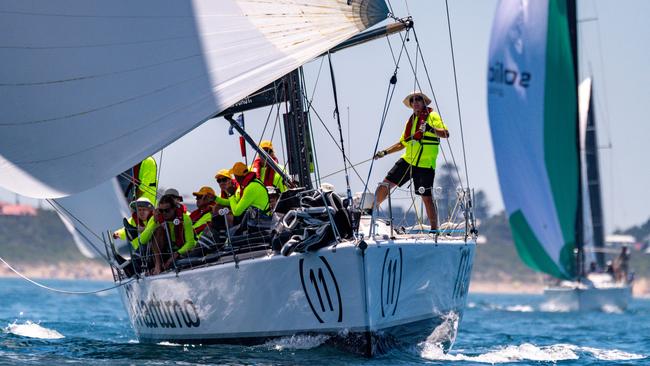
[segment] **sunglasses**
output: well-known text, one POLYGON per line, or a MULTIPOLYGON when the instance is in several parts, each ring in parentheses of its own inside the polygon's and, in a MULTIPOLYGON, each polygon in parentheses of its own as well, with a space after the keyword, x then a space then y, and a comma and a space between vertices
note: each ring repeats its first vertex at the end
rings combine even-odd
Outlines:
POLYGON ((265 148, 263 149, 266 153, 270 154, 273 153, 273 149, 269 149, 265 148))
POLYGON ((162 213, 168 213, 173 211, 174 210, 170 207, 166 208, 159 208, 158 210, 162 213))
POLYGON ((228 178, 218 178, 217 181, 219 183, 225 183, 231 180, 228 178))
POLYGON ((408 100, 412 103, 415 101, 424 102, 424 99, 422 97, 416 96, 418 97, 413 97, 408 100))

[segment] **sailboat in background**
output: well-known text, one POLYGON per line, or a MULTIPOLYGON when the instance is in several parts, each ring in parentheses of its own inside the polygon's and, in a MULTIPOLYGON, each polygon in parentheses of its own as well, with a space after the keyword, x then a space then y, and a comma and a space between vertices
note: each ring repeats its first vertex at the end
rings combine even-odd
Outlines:
POLYGON ((585 272, 585 254, 588 250, 595 251, 599 266, 596 272, 604 272, 602 212, 598 184, 597 156, 593 110, 590 106, 591 95, 590 80, 578 88, 578 77, 576 2, 572 0, 549 0, 531 2, 501 1, 498 6, 489 50, 488 100, 491 132, 501 189, 516 248, 524 263, 533 269, 546 273, 558 279, 558 285, 549 286, 545 291, 548 306, 561 310, 625 309, 631 296, 631 285, 626 281, 616 283, 610 274, 585 272), (586 137, 581 136, 588 131, 592 133, 586 137))
MULTIPOLYGON (((285 101, 292 106, 285 123, 296 133, 286 139, 298 168, 292 175, 302 186, 280 197, 274 213, 285 215, 275 225, 291 235, 288 241, 280 242, 283 256, 271 242, 280 236, 269 228, 256 227, 239 236, 226 228, 227 240, 211 242, 175 262, 172 268, 156 276, 135 269, 134 277, 114 265, 115 280, 136 335, 141 342, 212 343, 259 343, 275 337, 309 334, 325 335, 353 350, 370 356, 399 344, 411 347, 425 341, 437 342, 446 350, 454 343, 467 298, 476 240, 470 213, 470 189, 458 193, 466 230, 457 234, 441 235, 423 231, 412 233, 394 231, 391 219, 380 219, 342 200, 334 191, 313 187, 309 169, 308 122, 304 93, 300 93, 299 66, 387 18, 388 8, 383 0, 229 0, 159 1, 94 0, 44 1, 0 3, 0 21, 9 30, 0 34, 0 54, 3 66, 0 76, 2 119, 0 123, 0 186, 30 197, 58 198, 83 191, 108 180, 230 107, 242 105, 260 89, 284 77, 290 90, 285 101)), ((224 115, 246 140, 273 167, 272 159, 228 115, 224 115)), ((115 198, 110 183, 106 183, 106 197, 115 198)), ((274 170, 288 180, 287 173, 275 166, 274 170)))

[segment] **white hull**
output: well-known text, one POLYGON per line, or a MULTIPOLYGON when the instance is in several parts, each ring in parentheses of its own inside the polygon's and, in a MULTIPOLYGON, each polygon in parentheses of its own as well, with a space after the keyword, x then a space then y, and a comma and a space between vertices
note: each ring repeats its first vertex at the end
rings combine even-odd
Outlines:
POLYGON ((604 287, 584 286, 572 286, 568 285, 564 286, 549 287, 544 290, 545 302, 543 305, 543 310, 560 311, 593 311, 616 312, 624 311, 627 307, 632 296, 632 286, 628 284, 617 285, 604 287))
POLYGON ((290 256, 273 255, 240 261, 238 267, 232 262, 139 279, 120 288, 121 296, 138 339, 144 342, 211 343, 259 343, 275 337, 309 333, 330 334, 332 341, 343 340, 347 347, 369 356, 395 344, 416 344, 432 336, 449 348, 453 342, 466 300, 476 244, 459 241, 433 243, 430 239, 398 239, 381 241, 366 240, 368 247, 363 251, 349 242, 340 243, 335 249, 328 247, 309 253, 296 253, 290 256))

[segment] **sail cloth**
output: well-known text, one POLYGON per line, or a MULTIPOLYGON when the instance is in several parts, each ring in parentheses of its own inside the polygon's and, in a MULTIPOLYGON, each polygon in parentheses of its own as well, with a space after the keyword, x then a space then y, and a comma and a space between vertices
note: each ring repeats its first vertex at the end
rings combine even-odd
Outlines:
MULTIPOLYGON (((115 177, 103 183, 85 191, 66 197, 54 200, 57 207, 57 213, 72 236, 78 248, 83 255, 89 258, 94 258, 105 252, 104 244, 102 236, 110 235, 113 231, 123 227, 123 218, 131 216, 124 194, 115 177), (95 249, 91 248, 91 244, 95 249)), ((118 239, 115 244, 118 248, 128 244, 118 239)))
POLYGON ((565 0, 541 0, 536 1, 502 1, 498 4, 489 47, 488 98, 490 126, 501 191, 516 247, 522 260, 533 269, 547 273, 559 278, 571 278, 576 273, 573 252, 576 240, 575 228, 579 196, 579 161, 578 157, 576 87, 565 0))
POLYGON ((127 0, 8 0, 0 2, 0 111, 0 186, 26 196, 42 198, 60 197, 85 190, 109 179, 169 144, 215 114, 343 41, 386 18, 388 11, 384 0, 127 0))
MULTIPOLYGON (((578 90, 579 126, 580 150, 582 163, 587 161, 586 151, 586 139, 590 109, 591 89, 592 83, 589 77, 580 83, 578 90)), ((581 164, 581 183, 580 188, 582 193, 583 235, 583 244, 585 248, 594 248, 594 230, 593 226, 591 205, 589 191, 589 185, 587 168, 587 164, 581 164)), ((589 263, 595 260, 594 252, 590 249, 585 251, 586 262, 589 263)))

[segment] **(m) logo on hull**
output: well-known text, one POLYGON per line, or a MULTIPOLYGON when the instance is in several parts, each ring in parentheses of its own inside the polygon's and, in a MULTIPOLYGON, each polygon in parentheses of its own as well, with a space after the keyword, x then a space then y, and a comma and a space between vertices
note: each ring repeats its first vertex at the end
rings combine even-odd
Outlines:
POLYGON ((461 252, 459 264, 453 293, 453 298, 458 299, 463 298, 467 293, 469 285, 470 273, 471 265, 470 254, 470 250, 464 247, 461 252))
POLYGON ((321 323, 330 322, 342 322, 343 316, 343 309, 340 291, 336 278, 329 263, 324 256, 319 256, 317 260, 309 260, 305 264, 305 258, 301 258, 299 262, 299 268, 302 287, 310 307, 317 320, 321 323))
POLYGON ((386 251, 382 267, 380 295, 381 311, 382 317, 390 316, 394 315, 397 309, 400 292, 401 288, 403 260, 402 259, 402 248, 398 248, 396 250, 389 248, 386 251))

